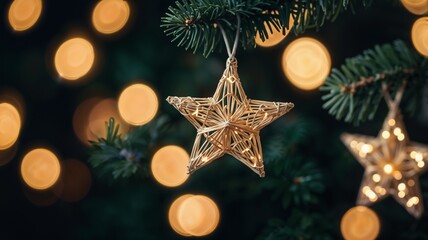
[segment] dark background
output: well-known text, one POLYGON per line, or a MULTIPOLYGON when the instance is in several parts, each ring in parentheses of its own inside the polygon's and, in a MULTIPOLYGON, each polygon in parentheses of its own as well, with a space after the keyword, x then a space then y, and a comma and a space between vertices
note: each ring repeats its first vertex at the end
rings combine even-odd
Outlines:
MULTIPOLYGON (((125 28, 112 36, 98 34, 91 25, 91 13, 97 1, 88 0, 63 1, 45 0, 41 17, 35 27, 23 32, 13 32, 8 24, 7 13, 11 0, 0 1, 0 50, 1 62, 0 89, 13 88, 24 97, 26 115, 14 160, 0 168, 0 239, 175 239, 180 238, 169 226, 167 216, 169 205, 179 195, 187 193, 205 194, 217 201, 221 214, 220 224, 209 239, 254 239, 262 233, 271 218, 287 219, 290 209, 284 209, 279 202, 272 198, 272 191, 259 188, 263 181, 243 165, 229 157, 222 158, 192 175, 185 184, 177 188, 165 188, 156 183, 152 177, 131 181, 107 183, 94 176, 91 190, 84 200, 76 203, 67 203, 60 200, 49 206, 35 206, 25 196, 26 188, 20 178, 19 165, 24 153, 36 146, 50 146, 63 159, 75 158, 86 161, 88 157, 87 149, 75 136, 72 126, 73 113, 78 104, 90 96, 117 97, 123 87, 129 83, 138 80, 148 83, 155 88, 161 101, 160 113, 167 115, 180 127, 168 134, 162 142, 166 144, 179 144, 190 151, 196 131, 164 100, 167 96, 211 96, 224 69, 226 52, 215 54, 207 59, 175 46, 159 27, 161 18, 173 1, 130 1, 131 17, 125 28), (94 46, 96 55, 95 66, 82 84, 68 84, 59 79, 53 66, 54 52, 60 43, 72 36, 82 36, 90 40, 94 46)), ((301 121, 312 121, 316 129, 307 129, 316 132, 302 153, 303 162, 309 154, 323 171, 325 188, 317 205, 301 206, 303 211, 318 213, 326 219, 314 225, 329 225, 322 230, 335 239, 340 237, 340 217, 350 208, 354 206, 363 169, 346 151, 339 139, 340 132, 347 131, 376 136, 386 111, 383 105, 375 120, 357 127, 337 121, 323 110, 320 91, 301 91, 287 82, 281 68, 281 57, 283 50, 296 36, 290 34, 281 44, 269 49, 258 48, 245 51, 238 49, 239 70, 241 79, 248 96, 254 99, 295 102, 295 110, 262 131, 262 142, 265 150, 269 137, 284 124, 301 121)), ((354 56, 375 45, 401 39, 410 42, 410 28, 417 17, 409 13, 400 5, 393 5, 388 1, 376 1, 367 9, 357 7, 356 14, 347 11, 333 23, 326 23, 319 31, 311 30, 302 35, 314 37, 324 43, 330 52, 333 67, 339 67, 345 58, 354 56)), ((412 238, 412 232, 420 234, 418 239, 428 236, 426 213, 420 221, 414 219, 391 197, 373 206, 382 221, 381 238, 412 238)), ((428 143, 428 109, 425 98, 425 107, 415 116, 404 117, 410 137, 415 142, 428 143)), ((427 175, 421 177, 422 192, 428 193, 427 175)), ((428 198, 424 193, 425 206, 428 198)))

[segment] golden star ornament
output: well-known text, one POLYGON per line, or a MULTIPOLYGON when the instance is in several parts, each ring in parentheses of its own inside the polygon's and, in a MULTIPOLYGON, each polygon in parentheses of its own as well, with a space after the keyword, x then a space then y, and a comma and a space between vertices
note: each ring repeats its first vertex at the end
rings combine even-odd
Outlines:
POLYGON ((167 101, 177 109, 197 130, 197 134, 191 154, 188 169, 189 174, 206 165, 225 154, 231 155, 249 167, 261 177, 265 175, 261 145, 259 133, 261 129, 289 111, 294 107, 294 103, 282 102, 271 102, 248 99, 242 87, 237 70, 237 61, 233 56, 227 60, 226 68, 215 92, 213 97, 205 98, 181 97, 168 97, 167 101))
POLYGON ((427 168, 428 162, 428 146, 410 142, 400 112, 398 109, 391 109, 383 124, 383 126, 377 137, 373 137, 361 135, 347 134, 342 134, 342 140, 349 150, 354 156, 365 168, 365 172, 358 195, 357 204, 362 205, 369 205, 382 199, 389 195, 393 196, 397 202, 401 204, 410 214, 417 218, 420 218, 424 209, 418 178, 427 168))

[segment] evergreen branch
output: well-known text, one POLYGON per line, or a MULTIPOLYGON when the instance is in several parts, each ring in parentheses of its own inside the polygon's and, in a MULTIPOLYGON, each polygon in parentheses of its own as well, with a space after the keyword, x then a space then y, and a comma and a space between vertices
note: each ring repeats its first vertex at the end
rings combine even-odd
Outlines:
POLYGON ((106 124, 107 135, 105 138, 101 137, 96 141, 91 141, 91 148, 89 162, 94 168, 98 170, 99 175, 104 176, 106 175, 111 176, 115 179, 122 178, 128 178, 139 175, 148 175, 147 171, 152 152, 155 147, 157 140, 166 129, 167 127, 167 121, 165 117, 160 117, 147 125, 135 128, 134 130, 128 133, 122 138, 118 133, 120 126, 111 118, 106 124))
POLYGON ((319 239, 326 240, 333 239, 332 234, 333 230, 332 228, 332 224, 328 221, 326 216, 320 213, 312 212, 303 212, 299 210, 294 209, 288 217, 286 221, 279 219, 271 219, 268 224, 268 226, 264 229, 262 233, 257 239, 262 240, 269 240, 284 239, 282 240, 295 239, 303 240, 310 239, 319 239))
POLYGON ((331 115, 335 116, 338 120, 343 119, 347 122, 351 122, 357 124, 373 118, 376 113, 382 99, 382 82, 388 86, 388 91, 393 95, 405 80, 408 82, 405 95, 405 99, 407 103, 407 110, 414 112, 417 110, 420 103, 423 87, 426 83, 427 67, 427 61, 411 48, 406 45, 403 41, 398 40, 393 43, 376 46, 372 49, 364 51, 361 55, 348 59, 339 69, 333 69, 330 75, 320 89, 326 94, 321 98, 325 101, 323 108, 327 109, 331 115))
POLYGON ((301 157, 307 143, 310 142, 311 136, 308 130, 313 128, 310 123, 301 120, 292 124, 282 127, 280 132, 272 137, 268 142, 265 157, 266 166, 269 172, 272 172, 272 176, 264 180, 263 184, 264 188, 273 190, 273 199, 280 199, 284 209, 286 209, 291 205, 300 205, 316 204, 320 195, 324 190, 323 176, 315 161, 311 161, 307 156, 304 161, 301 157))
MULTIPOLYGON (((268 31, 273 32, 273 28, 280 30, 285 34, 285 30, 293 27, 296 34, 301 33, 310 28, 315 28, 319 29, 326 21, 335 21, 338 15, 349 7, 354 8, 356 4, 357 0, 326 0, 322 1, 316 0, 181 0, 176 2, 175 6, 170 6, 167 13, 161 18, 162 26, 165 30, 166 35, 173 37, 172 42, 178 42, 178 46, 183 46, 186 50, 190 49, 194 52, 201 51, 206 57, 216 50, 222 47, 221 34, 217 24, 220 24, 224 28, 229 39, 233 39, 236 28, 236 16, 239 15, 242 21, 239 40, 243 48, 251 47, 255 47, 255 37, 257 33, 263 41, 268 38, 268 31), (290 19, 294 20, 293 26, 290 26, 290 19)), ((372 0, 360 0, 365 7, 370 4, 372 0)))

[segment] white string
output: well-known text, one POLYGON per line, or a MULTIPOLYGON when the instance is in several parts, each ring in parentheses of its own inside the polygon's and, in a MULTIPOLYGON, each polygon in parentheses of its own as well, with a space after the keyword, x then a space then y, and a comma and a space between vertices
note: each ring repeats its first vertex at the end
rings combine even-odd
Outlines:
POLYGON ((227 40, 227 36, 223 28, 220 23, 217 23, 221 31, 226 47, 229 57, 230 58, 234 56, 235 56, 237 50, 239 39, 240 25, 241 21, 239 15, 237 15, 237 29, 234 42, 232 51, 231 51, 228 39, 227 40))

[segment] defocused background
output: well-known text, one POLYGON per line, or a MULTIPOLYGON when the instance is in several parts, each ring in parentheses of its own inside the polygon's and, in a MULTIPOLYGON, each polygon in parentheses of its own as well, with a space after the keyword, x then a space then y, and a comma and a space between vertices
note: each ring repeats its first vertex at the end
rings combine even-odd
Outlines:
MULTIPOLYGON (((166 115, 174 125, 157 146, 178 145, 190 153, 196 131, 179 113, 164 100, 168 96, 208 97, 212 95, 224 69, 227 55, 225 51, 206 58, 175 46, 160 28, 160 19, 174 1, 126 1, 126 5, 96 7, 100 1, 92 0, 59 1, 43 0, 40 17, 32 16, 40 6, 36 5, 16 11, 9 17, 12 0, 2 0, 0 4, 1 13, 0 30, 0 99, 11 102, 16 107, 2 106, 1 111, 6 111, 17 119, 7 128, 12 139, 0 147, 0 239, 185 239, 171 228, 168 212, 173 201, 184 194, 205 195, 214 201, 220 214, 219 221, 209 239, 266 239, 275 228, 275 219, 280 219, 290 226, 288 237, 307 236, 311 238, 340 238, 340 219, 347 210, 355 205, 355 201, 364 169, 349 155, 338 136, 345 131, 376 136, 387 110, 384 105, 375 119, 357 127, 337 121, 323 110, 320 91, 300 89, 288 81, 282 67, 282 56, 285 48, 297 37, 291 32, 281 43, 269 48, 239 49, 237 55, 241 80, 249 98, 271 101, 291 101, 296 108, 261 132, 264 155, 268 159, 286 144, 287 157, 283 157, 284 165, 288 160, 297 166, 284 167, 295 170, 280 177, 272 165, 266 160, 266 178, 262 179, 232 157, 223 157, 193 174, 176 187, 167 187, 160 184, 153 175, 139 179, 107 181, 97 175, 88 163, 88 141, 105 135, 104 122, 113 115, 122 125, 121 130, 123 134, 134 129, 127 121, 148 122, 156 111, 156 103, 147 106, 153 108, 146 118, 141 119, 131 113, 139 110, 138 106, 123 106, 132 110, 130 114, 120 117, 117 108, 118 97, 125 88, 135 83, 142 83, 150 88, 144 93, 150 97, 155 93, 158 101, 157 116, 166 115), (310 162, 310 171, 316 171, 319 177, 309 189, 299 189, 299 182, 305 175, 305 167, 310 162), (290 133, 290 128, 304 131, 302 139, 295 140, 296 133, 290 133), (12 137, 19 132, 19 139, 12 137)), ((410 14, 401 4, 393 4, 389 1, 374 1, 370 8, 356 8, 354 15, 349 9, 333 23, 326 23, 321 29, 308 31, 300 37, 312 37, 322 43, 329 52, 332 67, 339 67, 346 58, 354 56, 375 45, 401 39, 410 43, 410 28, 418 16, 410 14)), ((380 238, 428 239, 428 222, 426 212, 420 220, 415 220, 391 197, 372 206, 381 221, 380 238)), ((412 141, 428 144, 428 105, 425 98, 420 114, 404 118, 412 141)), ((428 201, 428 174, 421 176, 421 187, 426 205, 428 201)), ((129 102, 138 101, 131 96, 129 102)), ((196 208, 190 201, 190 209, 196 208)))

